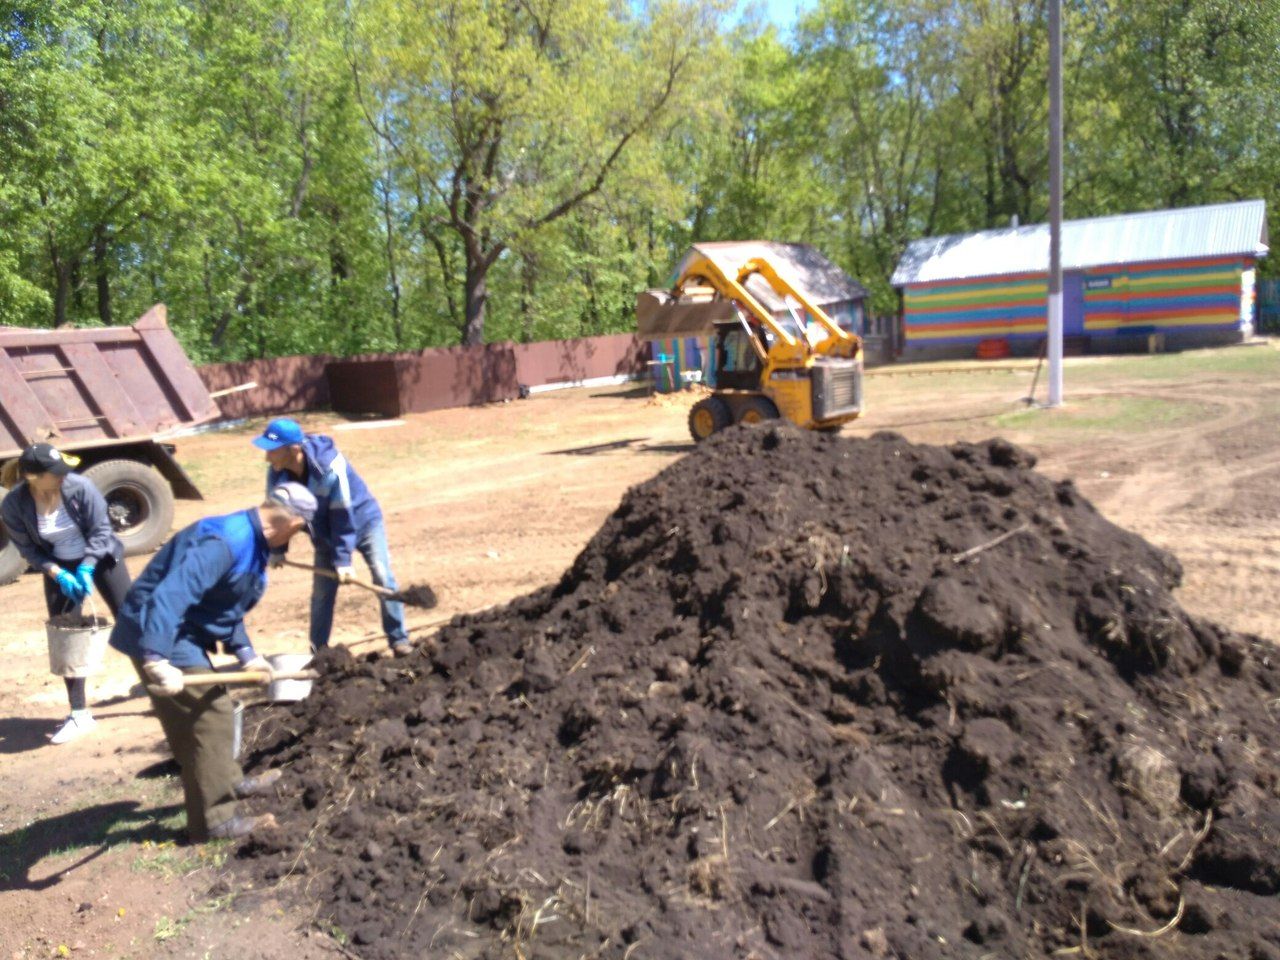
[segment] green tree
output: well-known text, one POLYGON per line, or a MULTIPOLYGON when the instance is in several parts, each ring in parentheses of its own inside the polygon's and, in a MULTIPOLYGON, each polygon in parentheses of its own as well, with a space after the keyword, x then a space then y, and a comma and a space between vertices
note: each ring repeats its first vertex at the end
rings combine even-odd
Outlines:
MULTIPOLYGON (((691 106, 700 73, 700 52, 714 45, 715 9, 678 2, 656 3, 636 14, 599 0, 526 0, 516 3, 468 0, 423 5, 392 0, 368 0, 356 6, 354 58, 372 124, 402 159, 408 179, 404 192, 413 198, 423 238, 447 231, 460 254, 462 279, 461 342, 474 345, 484 339, 490 272, 502 256, 533 234, 571 213, 602 190, 628 151, 669 114, 691 106)), ((448 251, 441 241, 436 256, 450 273, 448 251)))
POLYGON ((164 0, 133 0, 111 4, 84 0, 49 0, 32 4, 0 4, 0 208, 10 251, 6 259, 21 272, 4 283, 4 308, 13 318, 33 323, 46 308, 54 326, 89 318, 83 291, 91 284, 97 322, 112 323, 115 315, 112 282, 122 257, 128 256, 148 213, 165 203, 171 187, 169 103, 154 96, 164 79, 163 55, 175 48, 175 13, 164 0), (46 293, 33 295, 37 285, 46 293))
POLYGON ((826 206, 811 235, 871 290, 873 311, 890 312, 896 300, 888 284, 889 275, 909 240, 963 221, 965 214, 956 209, 966 172, 960 156, 971 157, 956 129, 960 120, 954 90, 956 73, 953 17, 949 5, 925 1, 912 3, 857 0, 826 0, 801 24, 795 69, 801 79, 804 126, 812 131, 812 155, 799 166, 813 169, 822 187, 812 191, 826 206))
POLYGON ((1280 107, 1280 5, 1268 0, 1127 0, 1098 3, 1098 19, 1085 25, 1093 28, 1093 49, 1104 52, 1093 64, 1104 76, 1096 85, 1114 105, 1104 137, 1113 147, 1117 162, 1106 171, 1113 196, 1140 197, 1148 203, 1174 207, 1251 196, 1275 190, 1280 133, 1274 120, 1280 107))
POLYGON ((217 356, 247 356, 291 352, 349 352, 395 345, 385 310, 371 309, 383 279, 373 143, 363 125, 343 51, 339 3, 319 0, 198 0, 188 41, 195 68, 183 97, 184 123, 202 149, 202 158, 185 169, 184 208, 174 218, 166 266, 176 294, 187 307, 192 336, 217 356))

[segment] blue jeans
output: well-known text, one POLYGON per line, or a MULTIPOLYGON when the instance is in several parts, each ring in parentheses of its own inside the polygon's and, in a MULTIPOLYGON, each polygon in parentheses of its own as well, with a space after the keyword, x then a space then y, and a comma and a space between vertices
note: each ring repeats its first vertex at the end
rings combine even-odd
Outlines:
MULTIPOLYGON (((316 573, 313 577, 310 632, 311 646, 314 651, 328 646, 333 622, 336 597, 339 584, 334 580, 316 573)), ((359 532, 357 539, 357 551, 366 559, 374 584, 393 590, 399 589, 391 568, 384 524, 380 520, 359 532)), ((380 599, 382 627, 391 645, 408 642, 402 602, 380 599)), ((328 544, 317 542, 314 565, 319 568, 333 570, 334 566, 332 551, 328 544)))

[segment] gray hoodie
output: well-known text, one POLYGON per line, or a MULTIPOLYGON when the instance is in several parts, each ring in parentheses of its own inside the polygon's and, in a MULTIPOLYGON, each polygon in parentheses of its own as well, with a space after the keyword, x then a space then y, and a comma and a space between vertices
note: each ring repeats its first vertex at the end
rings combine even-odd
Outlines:
MULTIPOLYGON (((62 498, 69 516, 81 532, 86 542, 86 555, 81 562, 92 566, 109 555, 119 562, 124 556, 123 545, 112 529, 105 499, 93 482, 72 472, 65 477, 62 486, 62 498)), ((40 536, 35 501, 26 482, 21 480, 4 498, 0 506, 0 515, 10 538, 23 558, 32 566, 45 571, 55 565, 61 566, 52 553, 51 545, 40 536)))

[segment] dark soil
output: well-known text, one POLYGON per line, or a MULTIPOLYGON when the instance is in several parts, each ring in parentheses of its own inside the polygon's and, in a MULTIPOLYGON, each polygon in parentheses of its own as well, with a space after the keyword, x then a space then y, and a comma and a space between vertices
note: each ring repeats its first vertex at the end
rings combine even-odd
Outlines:
POLYGON ((433 588, 427 584, 413 584, 397 591, 392 599, 398 600, 407 605, 425 609, 434 609, 438 604, 438 598, 433 588))
POLYGON ((361 957, 696 958, 1270 958, 1280 957, 1280 825, 1273 706, 1280 683, 1271 645, 1189 618, 1170 595, 1181 574, 1176 559, 1105 520, 1072 487, 1033 472, 1033 457, 1003 441, 927 448, 886 433, 858 441, 771 426, 729 429, 629 494, 556 586, 450 625, 407 660, 356 660, 340 648, 320 656, 318 689, 258 739, 256 765, 283 765, 296 788, 272 807, 284 826, 277 839, 244 848, 246 869, 269 882, 286 876, 361 957))

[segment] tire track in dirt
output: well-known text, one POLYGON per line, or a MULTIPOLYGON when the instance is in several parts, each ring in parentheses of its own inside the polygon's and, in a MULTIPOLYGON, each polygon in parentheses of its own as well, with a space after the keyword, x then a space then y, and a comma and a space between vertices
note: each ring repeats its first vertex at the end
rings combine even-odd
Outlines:
MULTIPOLYGON (((1088 482, 1080 485, 1098 499, 1100 507, 1159 545, 1176 550, 1187 574, 1180 595, 1189 608, 1241 630, 1280 638, 1280 619, 1265 606, 1259 608, 1256 596, 1280 593, 1280 503, 1280 484, 1262 482, 1280 469, 1280 461, 1274 448, 1274 420, 1258 414, 1254 400, 1223 392, 1207 397, 1222 414, 1164 437, 1138 442, 1128 452, 1145 454, 1136 471, 1106 492, 1092 491, 1088 482)), ((1204 391, 1177 394, 1183 399, 1200 400, 1204 391)), ((1173 397, 1161 391, 1148 391, 1144 395, 1173 397)))

